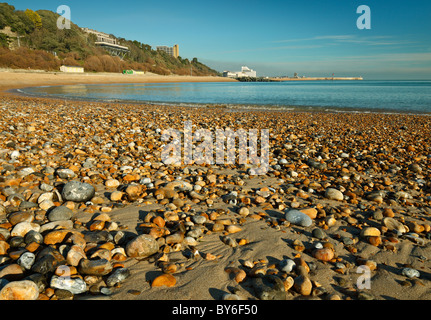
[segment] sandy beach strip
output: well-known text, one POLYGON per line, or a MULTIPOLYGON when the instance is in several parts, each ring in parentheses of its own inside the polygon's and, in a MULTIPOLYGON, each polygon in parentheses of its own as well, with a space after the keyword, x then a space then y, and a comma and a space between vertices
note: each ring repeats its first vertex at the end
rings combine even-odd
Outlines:
POLYGON ((60 72, 29 72, 9 70, 8 71, 0 70, 0 90, 7 90, 35 86, 65 85, 72 84, 103 84, 126 83, 152 83, 175 82, 236 82, 236 80, 224 77, 206 76, 180 76, 176 75, 164 76, 150 73, 142 75, 125 75, 117 73, 94 73, 72 74, 68 74, 60 72))
MULTIPOLYGON (((253 300, 359 300, 363 299, 394 300, 430 299, 431 279, 431 148, 431 119, 425 116, 306 112, 230 112, 217 108, 194 108, 116 103, 67 101, 9 95, 2 96, 0 104, 0 166, 2 174, 0 184, 0 277, 8 282, 0 284, 0 298, 10 297, 7 293, 25 286, 27 297, 39 299, 180 300, 217 300, 230 299, 253 300), (213 131, 219 128, 270 129, 270 169, 265 175, 255 175, 247 165, 234 164, 165 166, 160 155, 166 142, 162 141, 160 131, 171 128, 184 132, 184 120, 213 131), (82 292, 74 293, 52 280, 55 274, 61 274, 61 266, 68 266, 77 287, 86 283, 82 292), (83 190, 80 199, 71 199, 65 190, 69 181, 80 181, 91 191, 88 198, 83 190), (25 238, 30 228, 41 235, 43 240, 40 244, 18 242, 17 236, 25 238), (19 257, 28 252, 35 254, 33 263, 29 266, 19 257), (47 272, 43 267, 48 255, 57 262, 47 272), (43 273, 45 287, 33 278, 35 273, 43 273), (38 283, 37 289, 25 279, 38 283), (52 212, 60 206, 61 212, 52 212)), ((13 75, 1 74, 1 86, 4 90, 24 86, 81 83, 85 77, 64 77, 56 82, 57 76, 13 75)), ((106 79, 101 76, 100 83, 117 82, 122 76, 106 79)))

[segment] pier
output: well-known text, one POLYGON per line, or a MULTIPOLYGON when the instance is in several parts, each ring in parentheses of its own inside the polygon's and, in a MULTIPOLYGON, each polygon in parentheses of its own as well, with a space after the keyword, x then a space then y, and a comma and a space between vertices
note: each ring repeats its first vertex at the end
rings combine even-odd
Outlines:
POLYGON ((270 80, 275 81, 359 81, 363 80, 363 77, 300 77, 302 78, 297 77, 289 78, 290 77, 287 77, 283 78, 270 78, 270 80))

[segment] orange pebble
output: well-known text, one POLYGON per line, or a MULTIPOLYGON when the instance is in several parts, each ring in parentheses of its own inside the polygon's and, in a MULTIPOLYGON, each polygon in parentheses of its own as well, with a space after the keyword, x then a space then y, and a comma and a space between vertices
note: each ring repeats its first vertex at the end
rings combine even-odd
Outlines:
POLYGON ((151 286, 154 287, 160 287, 164 286, 171 287, 175 286, 176 282, 176 278, 173 275, 169 274, 165 273, 167 274, 163 274, 155 278, 152 282, 151 286))

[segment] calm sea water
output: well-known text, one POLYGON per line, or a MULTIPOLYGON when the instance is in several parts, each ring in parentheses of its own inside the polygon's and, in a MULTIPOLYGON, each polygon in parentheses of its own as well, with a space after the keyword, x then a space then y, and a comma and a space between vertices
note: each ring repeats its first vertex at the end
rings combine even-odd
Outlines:
POLYGON ((331 111, 390 112, 425 113, 431 113, 431 81, 368 81, 319 81, 255 83, 228 82, 206 83, 174 83, 140 84, 79 85, 27 88, 20 90, 27 94, 58 97, 66 99, 77 99, 111 101, 134 101, 146 103, 188 105, 192 106, 201 105, 223 105, 241 108, 248 108, 269 109, 274 108, 290 110, 295 109, 311 109, 331 111))

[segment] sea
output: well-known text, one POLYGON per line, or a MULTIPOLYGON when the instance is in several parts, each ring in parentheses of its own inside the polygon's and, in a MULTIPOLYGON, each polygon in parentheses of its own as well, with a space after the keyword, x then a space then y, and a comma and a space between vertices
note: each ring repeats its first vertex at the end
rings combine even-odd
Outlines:
POLYGON ((22 94, 67 99, 114 102, 128 102, 165 105, 175 105, 195 107, 204 106, 221 106, 233 109, 266 110, 310 110, 336 112, 383 113, 399 113, 431 115, 431 80, 403 81, 388 80, 336 81, 296 81, 274 82, 214 82, 168 83, 124 84, 89 84, 35 87, 19 89, 22 94))

